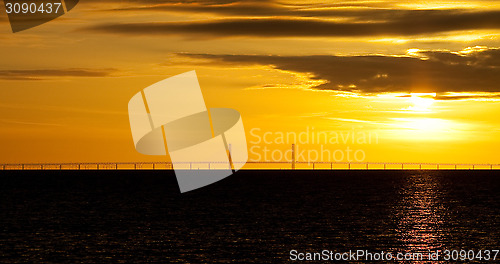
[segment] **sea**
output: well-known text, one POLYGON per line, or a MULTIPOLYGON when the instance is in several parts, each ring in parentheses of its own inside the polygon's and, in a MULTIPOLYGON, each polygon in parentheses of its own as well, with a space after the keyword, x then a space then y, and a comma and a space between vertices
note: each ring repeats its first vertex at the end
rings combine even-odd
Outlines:
POLYGON ((300 263, 364 263, 368 262, 389 263, 500 263, 500 254, 493 258, 500 248, 500 172, 492 170, 242 170, 223 180, 200 189, 180 194, 173 170, 104 171, 0 171, 0 263, 300 263))

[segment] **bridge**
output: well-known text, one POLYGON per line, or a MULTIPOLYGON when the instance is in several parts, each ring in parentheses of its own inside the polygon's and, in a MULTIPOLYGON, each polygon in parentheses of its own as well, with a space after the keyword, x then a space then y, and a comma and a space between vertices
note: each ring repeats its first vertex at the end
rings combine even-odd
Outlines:
MULTIPOLYGON (((247 161, 242 169, 253 170, 265 169, 272 170, 298 170, 302 169, 307 170, 395 170, 473 170, 496 170, 500 169, 500 164, 449 163, 419 163, 397 162, 316 162, 289 161, 275 162, 247 161)), ((0 164, 0 170, 172 170, 174 165, 170 162, 96 162, 74 163, 20 163, 0 164)), ((227 169, 227 163, 219 162, 182 162, 176 164, 176 168, 190 170, 206 170, 227 169)), ((244 163, 233 161, 233 164, 244 163)))

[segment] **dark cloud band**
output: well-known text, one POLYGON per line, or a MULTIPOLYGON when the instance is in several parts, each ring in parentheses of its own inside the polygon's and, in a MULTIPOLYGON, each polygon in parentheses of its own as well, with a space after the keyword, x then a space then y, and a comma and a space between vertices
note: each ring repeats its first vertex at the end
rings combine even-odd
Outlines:
POLYGON ((482 12, 462 13, 446 16, 436 16, 432 17, 419 16, 403 19, 397 18, 392 20, 381 22, 340 22, 318 19, 268 19, 231 19, 185 22, 139 23, 103 24, 84 28, 87 30, 100 32, 133 35, 201 35, 207 37, 289 37, 347 37, 370 36, 410 36, 455 31, 487 29, 500 29, 500 11, 482 12))
POLYGON ((73 68, 69 69, 47 69, 25 70, 0 70, 0 79, 9 80, 34 80, 47 79, 59 77, 104 77, 109 76, 116 71, 113 69, 108 69, 98 70, 90 69, 73 68))
POLYGON ((417 53, 419 57, 371 56, 271 56, 237 55, 183 54, 183 56, 212 60, 215 64, 246 65, 268 65, 282 70, 312 74, 314 79, 326 80, 328 82, 315 87, 315 89, 369 93, 400 92, 434 92, 438 93, 457 92, 482 92, 493 93, 500 92, 500 49, 483 49, 467 53, 456 53, 440 51, 425 51, 417 53))

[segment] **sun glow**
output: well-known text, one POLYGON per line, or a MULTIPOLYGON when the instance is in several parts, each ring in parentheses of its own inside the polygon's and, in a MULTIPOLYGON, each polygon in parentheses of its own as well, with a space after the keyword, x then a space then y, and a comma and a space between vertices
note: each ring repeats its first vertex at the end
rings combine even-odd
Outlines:
POLYGON ((411 93, 410 98, 409 96, 409 101, 412 105, 407 108, 403 109, 415 112, 431 112, 431 108, 434 102, 434 97, 436 97, 436 93, 411 93))
POLYGON ((459 131, 459 124, 449 120, 437 118, 392 118, 393 122, 394 120, 393 126, 399 129, 403 130, 403 133, 399 132, 400 136, 414 140, 439 141, 448 140, 457 138, 459 131))

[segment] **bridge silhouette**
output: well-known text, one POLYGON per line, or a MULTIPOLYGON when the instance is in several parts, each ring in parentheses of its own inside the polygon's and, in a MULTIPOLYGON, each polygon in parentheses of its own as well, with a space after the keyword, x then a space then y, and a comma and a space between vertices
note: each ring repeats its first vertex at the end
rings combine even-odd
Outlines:
MULTIPOLYGON (((283 161, 255 161, 239 162, 241 161, 221 162, 208 161, 200 162, 175 162, 176 169, 197 170, 231 169, 232 165, 237 164, 245 164, 243 170, 273 169, 282 170, 344 170, 387 170, 391 169, 408 170, 472 170, 483 169, 496 170, 500 169, 500 164, 457 163, 427 163, 405 162, 354 162, 308 161, 300 161, 296 160, 296 153, 295 144, 291 144, 291 160, 283 161)), ((128 170, 173 170, 174 167, 172 162, 161 161, 153 162, 103 162, 57 163, 22 163, 0 164, 0 170, 128 170)), ((228 148, 231 149, 231 143, 228 148)))
MULTIPOLYGON (((233 161, 233 164, 241 163, 245 163, 243 170, 256 170, 260 169, 279 170, 375 170, 392 170, 396 169, 403 170, 477 170, 481 169, 496 170, 500 169, 500 164, 449 163, 422 163, 400 162, 317 162, 295 161, 283 161, 269 162, 255 161, 241 162, 233 161)), ((94 162, 72 163, 18 163, 0 164, 0 170, 172 170, 174 165, 170 162, 94 162)), ((197 170, 206 170, 227 169, 227 163, 223 162, 185 162, 175 163, 176 169, 197 170)))

